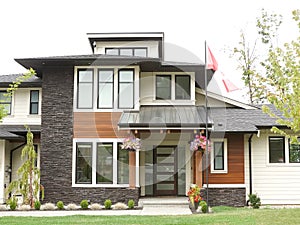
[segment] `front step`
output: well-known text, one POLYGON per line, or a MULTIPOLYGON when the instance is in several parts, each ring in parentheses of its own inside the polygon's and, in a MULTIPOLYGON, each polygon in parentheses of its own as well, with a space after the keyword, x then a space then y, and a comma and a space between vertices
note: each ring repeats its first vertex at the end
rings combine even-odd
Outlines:
POLYGON ((139 199, 139 206, 167 206, 165 205, 174 206, 187 206, 189 205, 188 198, 186 197, 144 197, 139 199))

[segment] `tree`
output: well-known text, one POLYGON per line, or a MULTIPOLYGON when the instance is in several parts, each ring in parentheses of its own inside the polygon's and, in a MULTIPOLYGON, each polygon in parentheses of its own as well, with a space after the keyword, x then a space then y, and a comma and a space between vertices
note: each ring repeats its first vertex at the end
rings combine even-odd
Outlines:
POLYGON ((38 200, 39 191, 42 190, 42 200, 44 197, 43 187, 39 185, 40 175, 40 170, 36 167, 37 154, 34 148, 33 141, 33 135, 29 127, 26 127, 27 131, 27 143, 22 150, 21 158, 26 160, 20 167, 17 172, 20 177, 19 179, 11 182, 8 187, 7 190, 8 193, 13 192, 12 196, 17 193, 21 193, 23 200, 23 204, 29 204, 33 209, 34 205, 34 201, 38 200))
POLYGON ((292 11, 293 19, 298 27, 298 37, 294 40, 279 47, 277 43, 277 30, 281 23, 276 14, 269 15, 265 12, 263 12, 262 17, 257 20, 257 24, 258 32, 261 37, 261 41, 268 47, 267 58, 261 62, 261 64, 265 70, 265 74, 257 74, 255 78, 259 81, 257 87, 264 91, 263 94, 267 99, 276 109, 279 114, 274 112, 271 108, 265 105, 262 110, 272 117, 276 118, 278 124, 289 128, 292 132, 292 134, 283 129, 279 129, 278 127, 273 127, 271 131, 291 138, 293 143, 298 143, 296 133, 299 133, 300 129, 300 9, 292 11))

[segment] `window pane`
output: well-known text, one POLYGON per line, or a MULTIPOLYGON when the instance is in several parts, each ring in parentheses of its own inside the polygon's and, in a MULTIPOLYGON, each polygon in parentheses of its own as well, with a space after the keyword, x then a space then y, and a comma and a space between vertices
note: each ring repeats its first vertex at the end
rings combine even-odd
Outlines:
POLYGON ((1 104, 5 107, 4 108, 5 112, 9 115, 11 114, 11 104, 4 104, 0 103, 1 104))
POLYGON ((100 183, 113 183, 113 144, 111 143, 98 143, 97 148, 97 180, 97 184, 100 183))
POLYGON ((0 94, 0 103, 2 103, 7 102, 5 103, 10 102, 11 102, 11 96, 5 96, 9 93, 5 91, 1 91, 0 94))
POLYGON ((118 154, 117 158, 118 162, 118 184, 128 184, 129 182, 129 152, 125 150, 121 149, 120 144, 118 144, 118 154))
POLYGON ((100 83, 99 86, 99 90, 98 107, 101 108, 113 108, 113 83, 100 83))
MULTIPOLYGON (((294 144, 290 143, 289 146, 289 162, 292 163, 300 163, 300 145, 298 144, 294 144)), ((300 138, 298 138, 298 142, 300 142, 300 138)))
POLYGON ((119 108, 133 108, 134 103, 133 100, 133 92, 134 94, 133 87, 133 83, 120 83, 119 86, 119 108))
POLYGON ((133 50, 131 49, 120 49, 120 55, 125 56, 133 56, 133 50))
POLYGON ((120 70, 119 73, 119 82, 132 82, 134 81, 133 70, 120 70))
POLYGON ((31 103, 30 108, 30 114, 38 114, 38 103, 31 103))
POLYGON ((99 72, 99 76, 98 78, 99 82, 113 82, 113 70, 100 70, 99 72))
POLYGON ((169 75, 160 75, 156 76, 156 99, 171 99, 171 76, 169 75))
POLYGON ((92 182, 92 144, 90 143, 79 143, 77 144, 76 163, 76 183, 84 183, 91 184, 92 182))
POLYGON ((30 92, 31 94, 31 99, 30 97, 31 101, 32 102, 38 102, 39 100, 39 91, 32 91, 30 92))
POLYGON ((119 50, 117 49, 106 49, 106 55, 119 55, 119 50))
POLYGON ((79 83, 78 88, 78 108, 92 108, 93 106, 93 84, 91 83, 79 83))
POLYGON ((143 57, 147 57, 147 49, 134 49, 134 56, 143 57))
POLYGON ((81 82, 93 82, 93 71, 89 70, 85 71, 79 71, 78 77, 79 75, 78 81, 81 82))
POLYGON ((269 140, 269 162, 272 163, 283 163, 285 162, 284 153, 284 138, 282 137, 270 137, 269 140))
POLYGON ((215 142, 213 143, 214 151, 214 170, 224 170, 224 142, 215 142))
POLYGON ((190 99, 190 76, 186 76, 178 75, 175 78, 176 88, 175 86, 175 91, 176 99, 190 99))

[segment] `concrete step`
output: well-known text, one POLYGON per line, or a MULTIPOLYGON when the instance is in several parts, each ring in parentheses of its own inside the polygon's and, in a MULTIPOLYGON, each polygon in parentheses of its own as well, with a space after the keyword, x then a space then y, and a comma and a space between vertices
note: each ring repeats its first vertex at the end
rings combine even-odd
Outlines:
POLYGON ((188 198, 186 197, 142 197, 141 199, 140 197, 139 204, 141 206, 145 206, 158 207, 163 205, 164 206, 187 206, 189 205, 188 198))

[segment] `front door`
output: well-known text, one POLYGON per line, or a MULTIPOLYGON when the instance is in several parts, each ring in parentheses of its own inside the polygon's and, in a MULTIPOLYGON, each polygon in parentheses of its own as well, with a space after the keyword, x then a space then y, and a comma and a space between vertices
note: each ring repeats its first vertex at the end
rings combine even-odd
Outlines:
POLYGON ((153 158, 154 166, 153 181, 154 179, 154 195, 156 196, 171 195, 177 195, 177 150, 176 146, 160 146, 155 149, 154 150, 153 158))

